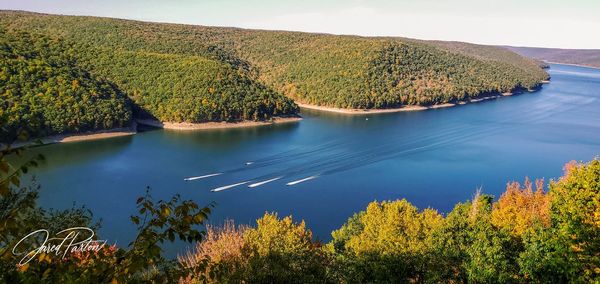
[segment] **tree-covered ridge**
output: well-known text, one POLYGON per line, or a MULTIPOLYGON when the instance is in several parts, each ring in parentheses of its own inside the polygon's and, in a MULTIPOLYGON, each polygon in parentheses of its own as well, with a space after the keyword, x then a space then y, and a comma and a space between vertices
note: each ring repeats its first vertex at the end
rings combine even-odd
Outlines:
POLYGON ((241 71, 221 62, 201 56, 144 52, 122 51, 118 50, 113 52, 104 48, 87 49, 90 57, 84 60, 89 69, 103 77, 109 79, 126 92, 136 105, 155 118, 162 121, 177 122, 236 121, 247 120, 265 120, 275 116, 294 114, 299 110, 290 98, 286 98, 251 78, 247 71, 241 71))
POLYGON ((107 129, 126 126, 131 122, 131 108, 125 95, 111 83, 100 79, 78 66, 71 56, 75 51, 62 41, 37 34, 0 29, 0 125, 3 133, 0 137, 0 142, 7 142, 6 137, 14 137, 19 131, 25 131, 34 136, 39 136, 63 133, 107 129))
MULTIPOLYGON (((399 38, 373 38, 277 31, 268 31, 184 25, 149 23, 105 18, 56 16, 16 12, 3 12, 3 24, 28 29, 60 35, 82 46, 102 47, 112 51, 177 54, 184 56, 200 56, 224 63, 275 90, 302 103, 349 108, 382 108, 406 105, 442 103, 522 88, 534 88, 548 76, 535 62, 500 48, 460 43, 446 43, 421 41, 399 38)), ((95 58, 89 58, 90 63, 94 63, 95 58)))
POLYGON ((448 51, 444 51, 425 45, 410 45, 402 43, 390 42, 371 63, 368 83, 371 96, 365 103, 368 107, 383 108, 401 105, 419 105, 440 104, 458 100, 463 100, 478 96, 510 91, 514 89, 524 88, 529 89, 536 87, 545 72, 539 71, 539 77, 533 76, 525 69, 509 62, 499 61, 495 59, 474 59, 461 53, 452 53, 448 51))
MULTIPOLYGON (((214 45, 190 44, 183 41, 172 41, 149 32, 145 41, 138 41, 136 37, 126 35, 129 30, 116 28, 112 25, 93 24, 87 27, 75 26, 83 29, 79 34, 71 35, 58 29, 45 29, 46 25, 33 19, 27 23, 43 25, 38 27, 16 24, 22 15, 2 12, 0 27, 2 31, 2 79, 2 103, 6 105, 1 114, 4 120, 2 125, 8 133, 1 135, 9 138, 20 128, 35 136, 113 128, 128 125, 131 120, 132 107, 137 116, 157 118, 162 121, 175 122, 190 122, 263 120, 282 115, 290 115, 298 112, 298 107, 289 99, 256 81, 257 73, 249 63, 214 45)), ((58 27, 72 24, 55 21, 58 27)), ((84 20, 79 18, 64 19, 84 20)))

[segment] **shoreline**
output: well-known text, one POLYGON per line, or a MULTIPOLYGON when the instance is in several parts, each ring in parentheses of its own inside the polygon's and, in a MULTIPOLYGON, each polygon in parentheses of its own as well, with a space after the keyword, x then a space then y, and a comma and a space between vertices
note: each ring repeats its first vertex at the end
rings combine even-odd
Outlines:
MULTIPOLYGON (((253 127, 287 123, 297 122, 303 119, 299 117, 277 117, 270 121, 244 121, 235 123, 225 122, 188 123, 177 123, 163 122, 152 120, 144 120, 138 119, 134 120, 131 126, 127 127, 95 131, 91 131, 80 133, 60 134, 43 137, 22 142, 17 142, 9 146, 14 149, 30 146, 42 146, 54 144, 97 140, 127 136, 131 136, 137 134, 137 125, 140 124, 170 130, 180 130, 184 131, 201 130, 226 129, 237 128, 253 127), (41 144, 36 143, 36 141, 41 141, 41 144)), ((8 145, 0 143, 0 150, 5 150, 8 145)))
POLYGON ((170 130, 186 131, 201 130, 226 129, 239 128, 254 127, 296 122, 302 120, 302 117, 275 117, 269 121, 252 121, 230 122, 215 122, 193 123, 189 123, 185 122, 181 123, 161 122, 157 120, 145 119, 137 119, 136 122, 143 125, 165 129, 170 130))
MULTIPOLYGON (((17 143, 10 145, 10 149, 15 149, 30 146, 42 146, 60 143, 65 143, 87 141, 104 139, 118 137, 130 136, 136 134, 136 124, 135 122, 129 127, 117 128, 105 130, 91 131, 80 133, 63 134, 53 135, 17 143), (37 144, 38 139, 43 144, 37 144)), ((5 150, 7 145, 5 144, 0 144, 0 150, 5 150)))
MULTIPOLYGON (((10 146, 13 149, 29 146, 38 146, 35 141, 43 141, 40 146, 53 144, 97 140, 118 137, 128 136, 137 134, 137 124, 149 126, 168 130, 183 131, 208 130, 242 128, 264 126, 287 123, 294 123, 302 120, 302 116, 288 116, 286 117, 274 117, 268 121, 215 122, 192 123, 182 122, 184 123, 161 122, 157 120, 147 119, 135 119, 131 126, 127 127, 96 131, 90 131, 82 133, 77 133, 53 135, 23 142, 18 142, 10 146)), ((397 108, 379 109, 348 109, 313 105, 295 102, 301 108, 327 112, 354 115, 363 115, 392 113, 427 110, 452 107, 515 95, 525 92, 534 92, 539 89, 514 92, 508 92, 490 96, 480 97, 454 103, 447 103, 428 106, 405 106, 397 108)), ((7 145, 0 143, 0 150, 5 150, 7 145)), ((539 84, 545 84, 550 83, 550 81, 544 81, 539 84)))
MULTIPOLYGON (((522 92, 508 92, 500 94, 470 99, 467 101, 461 101, 454 103, 447 103, 428 106, 403 106, 398 108, 378 109, 348 109, 332 107, 319 106, 295 102, 299 107, 314 110, 336 113, 354 115, 360 115, 379 114, 392 113, 416 111, 421 111, 435 109, 452 107, 494 99, 510 96, 521 93, 522 92)), ((525 90, 529 92, 533 92, 536 90, 525 90)), ((549 82, 543 82, 548 84, 549 82)))

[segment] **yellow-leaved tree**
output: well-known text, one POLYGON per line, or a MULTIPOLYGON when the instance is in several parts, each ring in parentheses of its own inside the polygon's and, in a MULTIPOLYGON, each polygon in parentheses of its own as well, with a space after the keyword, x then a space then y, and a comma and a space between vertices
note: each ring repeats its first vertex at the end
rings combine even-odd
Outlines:
POLYGON ((522 186, 519 182, 511 182, 507 184, 505 191, 494 205, 492 212, 492 222, 495 226, 506 229, 516 236, 520 236, 527 230, 533 226, 538 224, 546 227, 550 225, 550 196, 543 190, 544 182, 542 178, 535 181, 535 190, 534 190, 532 181, 527 178, 522 186))

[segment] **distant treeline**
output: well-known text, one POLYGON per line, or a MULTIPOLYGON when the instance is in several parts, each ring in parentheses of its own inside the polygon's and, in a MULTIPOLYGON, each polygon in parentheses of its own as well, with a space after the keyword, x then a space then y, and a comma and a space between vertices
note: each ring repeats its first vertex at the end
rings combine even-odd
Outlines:
MULTIPOLYGON (((5 47, 23 41, 19 35, 30 34, 29 38, 45 37, 63 47, 47 46, 70 61, 68 66, 81 70, 90 78, 110 85, 112 90, 131 100, 135 115, 148 115, 163 121, 179 122, 227 121, 268 119, 274 116, 294 114, 299 110, 291 99, 304 103, 345 108, 387 108, 408 105, 427 105, 444 103, 523 88, 530 89, 537 87, 548 75, 533 61, 501 48, 452 42, 432 42, 398 38, 372 38, 275 31, 265 31, 183 25, 150 23, 106 18, 59 16, 20 12, 0 11, 0 27, 3 31, 5 47)), ((4 79, 22 82, 11 87, 12 96, 32 95, 29 89, 19 89, 21 85, 31 85, 28 77, 12 78, 10 72, 4 79)), ((2 89, 3 103, 11 110, 13 100, 7 100, 2 89)), ((70 117, 79 128, 89 128, 78 124, 76 117, 70 117)), ((36 134, 48 133, 40 130, 36 134)), ((123 120, 126 116, 114 119, 123 120)))
POLYGON ((559 63, 580 65, 598 68, 600 68, 600 49, 570 49, 548 48, 518 47, 506 46, 505 48, 524 56, 536 59, 559 63))

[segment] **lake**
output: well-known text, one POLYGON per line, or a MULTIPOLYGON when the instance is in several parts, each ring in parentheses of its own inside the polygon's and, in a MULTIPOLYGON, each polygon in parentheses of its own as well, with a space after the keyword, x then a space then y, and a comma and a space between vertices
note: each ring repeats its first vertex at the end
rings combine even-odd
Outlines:
POLYGON ((364 209, 369 202, 405 198, 420 208, 432 207, 442 212, 449 212, 456 203, 470 199, 478 187, 497 198, 509 181, 521 181, 526 177, 551 179, 561 175, 563 165, 570 160, 590 160, 600 153, 600 70, 566 65, 551 65, 552 80, 539 91, 455 107, 415 112, 354 116, 302 110, 302 122, 253 128, 184 132, 161 130, 143 132, 133 136, 93 141, 50 145, 37 148, 49 161, 34 172, 42 187, 39 202, 43 207, 65 209, 75 205, 84 205, 94 212, 94 217, 102 219, 101 238, 125 246, 135 234, 135 229, 127 217, 135 212, 135 201, 150 185, 153 197, 165 199, 177 193, 202 205, 213 201, 217 204, 209 220, 216 225, 229 217, 239 223, 251 224, 268 210, 302 219, 320 240, 328 241, 332 230, 339 228, 353 213, 364 209), (208 178, 187 181, 183 178, 222 173, 208 178), (244 183, 234 187, 226 186, 244 183))

